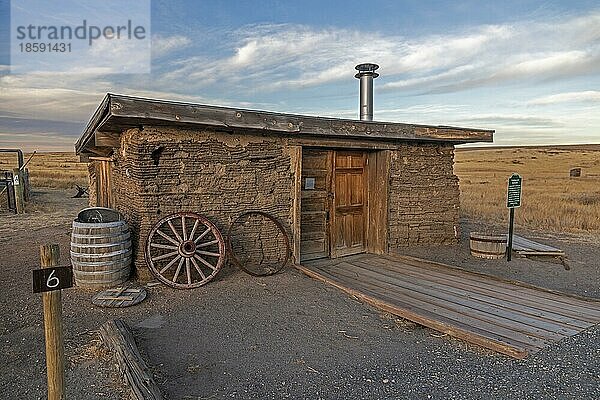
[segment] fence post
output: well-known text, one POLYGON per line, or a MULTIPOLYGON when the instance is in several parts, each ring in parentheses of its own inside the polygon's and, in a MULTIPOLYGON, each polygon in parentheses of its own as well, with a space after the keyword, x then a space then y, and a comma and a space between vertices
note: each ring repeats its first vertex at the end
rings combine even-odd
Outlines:
POLYGON ((30 201, 31 193, 31 189, 29 179, 29 170, 26 168, 21 171, 23 171, 24 191, 24 201, 26 202, 30 201))
POLYGON ((13 171, 13 184, 15 196, 15 199, 17 214, 21 214, 25 212, 25 201, 24 192, 25 184, 23 171, 16 167, 13 171))
MULTIPOLYGON (((64 400, 64 355, 62 321, 62 308, 61 289, 42 293, 43 300, 44 320, 47 374, 48 394, 48 400, 64 400)), ((59 244, 40 245, 40 260, 42 268, 58 266, 60 255, 59 244)))

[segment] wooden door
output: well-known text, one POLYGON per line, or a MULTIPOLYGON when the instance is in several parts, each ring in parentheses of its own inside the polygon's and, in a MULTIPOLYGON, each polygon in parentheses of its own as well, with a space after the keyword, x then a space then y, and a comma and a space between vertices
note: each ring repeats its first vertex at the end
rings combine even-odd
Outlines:
POLYGON ((333 214, 331 230, 333 234, 331 256, 336 257, 360 253, 365 251, 366 209, 366 176, 366 153, 357 151, 335 151, 333 158, 333 214))
POLYGON ((301 210, 300 239, 300 261, 329 257, 330 253, 329 222, 331 194, 332 150, 303 149, 302 153, 301 210))

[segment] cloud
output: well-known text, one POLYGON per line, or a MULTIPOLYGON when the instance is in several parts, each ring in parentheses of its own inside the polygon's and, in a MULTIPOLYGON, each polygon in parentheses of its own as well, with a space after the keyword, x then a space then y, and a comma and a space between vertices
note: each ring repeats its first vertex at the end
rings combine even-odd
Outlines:
POLYGON ((178 61, 174 70, 164 75, 167 79, 178 80, 186 76, 200 86, 208 86, 217 80, 232 83, 259 83, 262 90, 316 86, 346 79, 353 74, 356 63, 367 61, 378 61, 387 76, 437 69, 451 65, 455 59, 469 59, 475 57, 487 43, 499 37, 511 37, 510 29, 502 26, 486 26, 478 28, 473 32, 451 36, 441 36, 429 37, 423 40, 410 40, 400 37, 388 36, 378 33, 341 29, 316 30, 305 26, 283 24, 248 27, 237 33, 233 40, 239 41, 234 47, 230 56, 212 60, 205 57, 193 57, 178 61))
POLYGON ((18 134, 25 132, 29 132, 33 133, 38 132, 52 132, 59 133, 70 136, 75 136, 79 135, 85 124, 81 122, 70 122, 51 120, 47 120, 31 119, 0 116, 0 132, 18 134))
POLYGON ((0 76, 0 117, 12 117, 24 119, 72 122, 81 123, 88 120, 107 92, 119 93, 151 98, 168 99, 198 103, 206 103, 224 105, 233 105, 233 102, 217 98, 208 98, 197 95, 188 95, 156 88, 150 75, 136 75, 134 80, 130 81, 126 75, 123 82, 114 82, 114 76, 106 76, 102 73, 103 69, 97 69, 97 75, 88 73, 80 74, 76 70, 60 73, 34 73, 18 75, 12 74, 0 76))
POLYGON ((162 57, 166 55, 175 51, 180 50, 189 46, 192 42, 190 38, 180 35, 166 36, 156 35, 152 35, 152 57, 162 57))
POLYGON ((0 130, 0 147, 13 148, 19 148, 26 152, 30 152, 35 150, 42 151, 73 151, 74 147, 74 141, 72 137, 66 136, 62 132, 40 133, 37 132, 33 133, 23 133, 19 134, 9 133, 2 133, 0 130))
MULTIPOLYGON (((437 64, 442 68, 430 68, 426 63, 419 73, 402 74, 402 79, 388 82, 383 86, 383 90, 412 89, 421 93, 450 93, 480 87, 519 83, 525 81, 532 83, 562 78, 569 78, 597 73, 600 62, 600 31, 597 26, 600 22, 600 13, 593 13, 587 16, 572 18, 559 23, 522 22, 510 25, 502 25, 488 32, 489 37, 484 46, 479 46, 472 57, 458 57, 451 52, 444 55, 445 60, 437 64)), ((429 39, 425 38, 422 45, 427 46, 429 39)))
POLYGON ((172 70, 162 76, 175 85, 187 78, 186 84, 198 88, 209 87, 218 83, 235 87, 241 90, 268 91, 313 87, 350 79, 354 67, 358 62, 373 61, 381 65, 380 89, 384 91, 410 90, 423 93, 455 92, 475 87, 516 83, 525 80, 540 81, 596 73, 600 58, 600 12, 592 12, 587 15, 546 22, 524 21, 518 23, 476 26, 459 32, 413 38, 347 29, 317 29, 305 26, 288 24, 247 26, 226 39, 233 44, 225 55, 217 58, 193 57, 179 59, 172 70))
POLYGON ((600 91, 590 90, 591 91, 568 92, 545 96, 536 98, 531 100, 526 103, 529 105, 549 105, 561 103, 574 102, 600 103, 600 91))
POLYGON ((16 118, 0 116, 0 147, 13 148, 20 148, 26 151, 36 150, 41 149, 46 150, 71 151, 78 136, 85 124, 82 122, 77 123, 51 120, 45 120, 21 118, 16 118))
POLYGON ((563 123, 553 118, 537 116, 502 114, 483 114, 467 117, 461 117, 460 122, 468 124, 478 124, 486 126, 499 126, 515 128, 540 129, 558 128, 564 126, 563 123))
MULTIPOLYGON (((0 115, 22 116, 27 118, 36 119, 59 120, 75 122, 81 122, 89 117, 106 92, 100 89, 101 83, 86 85, 81 85, 81 89, 63 89, 39 86, 28 86, 26 77, 10 75, 0 78, 0 84, 9 81, 14 82, 0 89, 0 102, 3 106, 0 110, 0 115), (20 86, 23 82, 26 85, 20 86)), ((61 82, 60 78, 56 78, 56 82, 61 82)))

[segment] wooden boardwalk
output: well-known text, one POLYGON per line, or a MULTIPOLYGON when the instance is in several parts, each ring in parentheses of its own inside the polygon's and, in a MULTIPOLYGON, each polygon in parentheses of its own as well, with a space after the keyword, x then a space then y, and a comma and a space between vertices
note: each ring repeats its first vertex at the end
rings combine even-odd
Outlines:
POLYGON ((568 295, 468 271, 442 264, 405 256, 361 254, 332 260, 325 259, 306 262, 297 267, 311 277, 321 280, 393 314, 461 339, 518 358, 522 358, 566 337, 572 336, 600 322, 600 301, 568 295))

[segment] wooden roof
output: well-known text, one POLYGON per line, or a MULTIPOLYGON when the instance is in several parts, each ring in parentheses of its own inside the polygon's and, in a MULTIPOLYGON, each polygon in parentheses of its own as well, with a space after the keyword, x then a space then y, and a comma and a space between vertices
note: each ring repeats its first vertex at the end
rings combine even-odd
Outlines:
POLYGON ((239 133, 246 131, 250 133, 262 132, 283 135, 308 137, 313 141, 321 139, 337 139, 395 143, 406 141, 448 142, 453 143, 492 142, 494 131, 446 126, 435 126, 373 121, 366 121, 298 115, 196 104, 128 96, 108 93, 92 116, 81 136, 75 145, 76 154, 105 155, 112 151, 112 147, 117 147, 120 134, 128 128, 146 126, 173 126, 204 127, 239 133))

